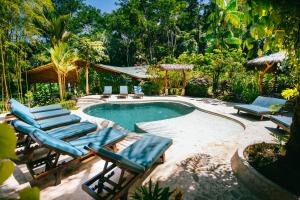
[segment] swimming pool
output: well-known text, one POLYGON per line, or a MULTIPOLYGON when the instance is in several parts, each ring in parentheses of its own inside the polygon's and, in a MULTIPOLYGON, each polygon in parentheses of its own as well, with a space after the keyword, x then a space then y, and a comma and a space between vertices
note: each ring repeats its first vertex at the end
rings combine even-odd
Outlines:
POLYGON ((195 110, 195 108, 185 104, 170 102, 146 102, 144 103, 106 103, 100 104, 86 108, 84 112, 89 115, 106 119, 110 120, 131 131, 135 131, 135 124, 141 122, 147 122, 173 118, 189 114, 195 110))

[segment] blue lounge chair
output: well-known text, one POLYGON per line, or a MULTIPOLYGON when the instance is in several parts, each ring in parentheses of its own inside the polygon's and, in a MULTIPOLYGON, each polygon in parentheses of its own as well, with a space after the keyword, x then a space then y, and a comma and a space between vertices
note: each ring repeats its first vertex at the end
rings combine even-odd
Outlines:
POLYGON ((128 87, 126 86, 120 86, 120 94, 118 94, 122 97, 125 97, 125 99, 128 95, 128 87))
POLYGON ((237 105, 233 107, 238 110, 237 113, 241 113, 239 112, 242 111, 261 117, 261 121, 263 119, 264 115, 278 113, 283 105, 286 103, 286 100, 282 99, 267 97, 258 96, 252 104, 249 104, 237 105), (276 108, 274 109, 269 108, 272 106, 276 106, 276 108))
MULTIPOLYGON (((78 136, 83 133, 95 131, 97 129, 97 125, 87 121, 82 121, 84 122, 81 122, 65 126, 45 131, 47 133, 58 139, 65 139, 70 138, 76 136, 78 136)), ((11 125, 14 127, 17 132, 22 134, 24 135, 28 135, 33 131, 37 129, 39 129, 20 120, 16 119, 12 121, 11 120, 11 125)))
POLYGON ((66 109, 61 109, 63 108, 59 105, 52 105, 43 107, 39 107, 31 109, 24 105, 14 99, 11 99, 10 101, 10 105, 11 113, 14 114, 19 111, 25 112, 29 114, 30 115, 32 119, 37 120, 45 119, 55 117, 66 115, 70 115, 70 111, 66 109))
POLYGON ((106 161, 103 171, 99 174, 89 180, 82 185, 83 190, 93 197, 95 199, 117 199, 122 198, 126 199, 127 194, 130 187, 140 178, 154 167, 154 163, 161 159, 161 162, 164 162, 165 156, 165 151, 170 147, 172 143, 172 139, 157 136, 149 134, 146 134, 142 139, 138 140, 120 152, 116 153, 109 151, 105 149, 100 146, 93 143, 89 144, 86 148, 92 153, 97 155, 106 161), (122 169, 119 177, 117 181, 116 178, 117 177, 111 178, 116 168, 122 169))
POLYGON ((30 137, 42 147, 49 149, 49 153, 44 157, 34 160, 32 154, 29 158, 27 162, 27 166, 34 179, 38 180, 50 174, 54 174, 56 179, 55 181, 55 185, 59 184, 61 180, 61 176, 64 169, 74 163, 82 162, 86 162, 90 160, 94 155, 84 148, 86 146, 90 144, 95 144, 93 145, 109 148, 115 148, 116 143, 125 138, 127 134, 117 129, 111 128, 107 128, 100 131, 97 131, 78 138, 73 140, 65 141, 58 139, 47 133, 41 130, 37 129, 33 130, 30 134, 30 137), (61 162, 59 159, 61 155, 68 155, 73 158, 70 160, 61 162))
MULTIPOLYGON (((46 130, 65 125, 76 123, 80 121, 81 119, 79 116, 71 114, 71 115, 64 116, 60 116, 39 120, 37 120, 34 114, 38 114, 36 113, 31 113, 24 105, 16 103, 10 104, 11 108, 11 113, 28 124, 41 129, 46 130)), ((47 112, 41 112, 41 114, 44 113, 49 113, 47 112)), ((50 111, 48 112, 52 112, 54 111, 50 111)))
POLYGON ((112 86, 104 86, 104 89, 103 96, 111 96, 112 94, 112 86))
POLYGON ((141 86, 134 86, 134 94, 136 97, 143 98, 144 94, 142 90, 141 86))
POLYGON ((277 124, 277 128, 281 128, 280 127, 285 130, 285 131, 290 132, 290 128, 292 123, 292 117, 288 116, 272 116, 271 115, 270 120, 276 124, 277 124))

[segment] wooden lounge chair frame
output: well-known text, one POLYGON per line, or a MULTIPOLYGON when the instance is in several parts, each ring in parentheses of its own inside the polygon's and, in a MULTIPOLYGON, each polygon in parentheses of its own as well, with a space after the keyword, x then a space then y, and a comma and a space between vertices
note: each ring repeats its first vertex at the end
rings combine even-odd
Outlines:
MULTIPOLYGON (((86 148, 93 154, 100 156, 104 161, 105 159, 105 164, 102 172, 97 175, 86 182, 82 185, 82 189, 95 199, 108 200, 127 199, 129 189, 137 180, 143 177, 143 175, 148 173, 154 168, 155 164, 142 173, 138 173, 119 162, 103 155, 98 155, 96 151, 88 147, 86 148), (120 176, 118 181, 116 182, 110 179, 110 178, 114 176, 115 172, 113 171, 118 167, 121 171, 120 176), (114 188, 112 189, 106 185, 108 185, 114 188)), ((157 163, 160 159, 160 163, 165 163, 165 150, 158 158, 157 163)))
POLYGON ((289 127, 288 127, 282 123, 278 122, 280 121, 272 120, 272 119, 271 117, 271 121, 277 125, 277 129, 280 129, 281 128, 285 131, 289 133, 291 132, 289 131, 291 131, 289 127))
MULTIPOLYGON (((248 114, 254 115, 260 117, 260 120, 263 120, 265 116, 270 114, 270 112, 266 112, 266 113, 263 112, 259 113, 248 111, 244 113, 250 113, 248 114)), ((239 109, 237 109, 237 114, 240 114, 241 110, 239 109)))
MULTIPOLYGON (((50 175, 54 175, 55 177, 55 185, 57 185, 61 183, 62 173, 65 169, 72 165, 76 163, 86 163, 93 159, 96 156, 90 152, 84 155, 77 157, 66 152, 55 149, 50 146, 41 143, 39 139, 31 135, 32 140, 39 144, 39 147, 43 147, 49 150, 48 154, 44 157, 40 158, 36 160, 33 159, 34 150, 28 151, 28 160, 26 164, 32 176, 36 181, 41 179, 42 178, 50 175), (70 161, 60 163, 58 162, 61 155, 68 155, 72 157, 74 159, 68 160, 70 161), (39 168, 43 165, 45 165, 45 170, 41 172, 36 173, 35 170, 39 168)), ((116 144, 122 140, 124 139, 124 137, 114 141, 115 142, 102 146, 105 148, 109 148, 116 152, 117 150, 116 144)))

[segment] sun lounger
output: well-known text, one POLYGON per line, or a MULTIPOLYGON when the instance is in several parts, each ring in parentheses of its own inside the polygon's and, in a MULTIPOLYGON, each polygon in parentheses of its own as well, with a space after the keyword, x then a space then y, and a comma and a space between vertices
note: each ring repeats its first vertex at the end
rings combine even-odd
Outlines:
POLYGON ((13 99, 10 100, 10 105, 11 113, 15 115, 22 112, 25 113, 33 119, 36 120, 46 119, 49 118, 61 116, 70 114, 70 111, 66 109, 62 109, 61 106, 57 105, 53 105, 44 107, 38 107, 33 109, 29 108, 28 107, 13 99), (50 109, 51 110, 46 110, 46 109, 50 109), (36 111, 40 110, 39 111, 39 112, 36 111), (53 109, 56 108, 58 109, 53 109))
POLYGON ((106 161, 103 171, 99 174, 89 180, 82 185, 83 190, 93 197, 95 199, 113 199, 126 198, 129 188, 140 178, 148 172, 154 167, 154 163, 158 161, 164 162, 164 157, 165 151, 172 145, 172 140, 168 138, 165 138, 149 134, 146 134, 143 138, 137 141, 118 153, 114 153, 105 149, 100 146, 93 143, 88 145, 87 149, 92 153, 97 155, 106 161), (121 171, 118 177, 114 176, 118 168, 121 171))
POLYGON ((263 119, 264 115, 278 113, 283 105, 286 103, 286 100, 282 99, 267 97, 258 96, 252 104, 249 104, 237 105, 233 107, 238 110, 237 112, 243 111, 251 114, 256 115, 261 117, 261 121, 263 119), (275 109, 271 109, 271 106, 276 106, 276 108, 275 109))
POLYGON ((111 96, 112 94, 112 86, 104 86, 104 89, 103 96, 111 96))
POLYGON ((43 112, 48 111, 59 110, 64 108, 59 104, 44 106, 39 107, 29 108, 26 106, 22 104, 16 100, 12 98, 11 100, 10 98, 10 103, 15 103, 20 104, 27 108, 32 113, 43 112))
MULTIPOLYGON (((28 124, 41 129, 46 130, 54 128, 65 125, 76 123, 80 121, 81 119, 79 116, 71 114, 72 115, 68 115, 58 116, 54 117, 45 119, 37 120, 35 116, 36 113, 32 113, 21 104, 14 104, 14 103, 10 105, 11 107, 11 113, 15 115, 15 116, 28 124)), ((41 114, 43 113, 54 112, 56 111, 49 111, 47 112, 41 112, 41 114)))
POLYGON ((63 170, 72 164, 78 163, 85 162, 89 161, 94 155, 84 148, 86 145, 92 144, 103 147, 116 149, 115 144, 126 137, 126 133, 116 129, 112 128, 107 128, 100 131, 97 131, 78 138, 73 140, 65 141, 59 139, 54 137, 47 133, 41 130, 37 129, 30 133, 30 137, 41 146, 49 150, 49 153, 44 157, 34 160, 32 154, 29 158, 26 164, 28 168, 34 179, 38 180, 42 178, 51 174, 55 175, 56 180, 55 183, 56 185, 60 183, 63 170), (73 159, 64 160, 60 160, 61 155, 69 155, 73 159))
POLYGON ((128 87, 126 86, 120 86, 120 94, 119 95, 123 97, 127 97, 128 95, 128 87))
POLYGON ((142 90, 141 86, 134 86, 134 96, 141 98, 143 98, 144 94, 142 91, 142 90))
POLYGON ((270 120, 276 124, 277 124, 277 128, 281 128, 280 127, 285 130, 285 131, 290 132, 290 128, 292 123, 292 117, 286 116, 281 116, 277 115, 279 116, 272 116, 271 115, 270 120))

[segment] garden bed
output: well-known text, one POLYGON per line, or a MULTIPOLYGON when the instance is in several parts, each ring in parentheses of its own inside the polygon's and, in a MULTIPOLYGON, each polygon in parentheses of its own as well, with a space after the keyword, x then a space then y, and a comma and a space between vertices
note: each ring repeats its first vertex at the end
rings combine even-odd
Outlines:
POLYGON ((286 162, 284 158, 284 149, 279 144, 257 143, 259 144, 254 144, 247 147, 244 151, 244 156, 251 166, 260 173, 267 178, 293 194, 299 197, 300 195, 300 186, 299 182, 300 178, 300 169, 295 169, 286 162))

